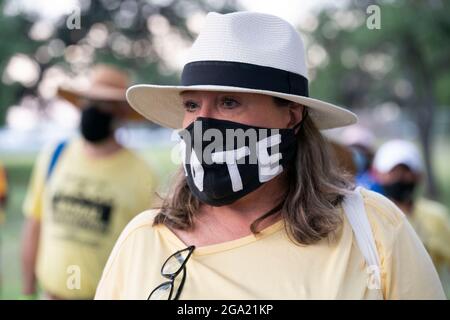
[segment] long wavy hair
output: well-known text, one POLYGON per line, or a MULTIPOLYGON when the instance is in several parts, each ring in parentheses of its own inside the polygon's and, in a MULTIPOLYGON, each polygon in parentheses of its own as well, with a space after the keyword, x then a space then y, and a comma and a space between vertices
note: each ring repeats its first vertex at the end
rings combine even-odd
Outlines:
MULTIPOLYGON (((285 227, 289 238, 298 244, 305 245, 312 244, 324 238, 332 236, 342 223, 342 219, 339 213, 339 207, 346 194, 354 188, 351 178, 339 165, 328 142, 322 135, 308 115, 303 121, 298 133, 297 151, 295 159, 287 169, 286 179, 287 185, 287 193, 281 207, 280 213, 285 222, 285 227)), ((194 218, 199 209, 201 202, 191 193, 182 167, 176 174, 175 180, 169 193, 164 199, 154 220, 154 225, 163 224, 175 229, 188 230, 194 228, 194 218)), ((259 232, 259 224, 277 211, 264 214, 255 220, 250 227, 251 232, 255 234, 259 232)), ((291 102, 274 96, 274 103, 279 107, 287 107, 291 102)))

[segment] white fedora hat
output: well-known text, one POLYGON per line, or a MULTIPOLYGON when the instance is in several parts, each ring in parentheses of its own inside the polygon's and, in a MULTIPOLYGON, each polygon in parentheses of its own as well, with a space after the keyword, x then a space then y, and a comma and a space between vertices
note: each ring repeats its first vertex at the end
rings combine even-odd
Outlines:
POLYGON ((206 91, 244 92, 270 95, 292 101, 308 107, 308 114, 319 129, 325 129, 346 126, 356 122, 357 118, 354 113, 332 104, 308 97, 308 80, 304 45, 299 35, 292 25, 278 17, 267 14, 246 11, 227 14, 211 12, 207 15, 204 27, 190 49, 187 61, 183 68, 180 86, 167 86, 144 84, 134 85, 127 90, 126 96, 129 103, 134 109, 148 119, 163 126, 176 129, 181 128, 184 112, 180 93, 187 90, 206 91))

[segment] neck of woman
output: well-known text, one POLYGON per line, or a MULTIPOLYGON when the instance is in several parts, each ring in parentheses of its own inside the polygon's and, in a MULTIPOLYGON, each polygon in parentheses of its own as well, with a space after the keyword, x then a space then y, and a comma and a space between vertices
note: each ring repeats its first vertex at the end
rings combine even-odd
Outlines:
MULTIPOLYGON (((281 203, 286 195, 287 189, 286 177, 282 174, 263 185, 261 187, 235 202, 229 205, 219 207, 215 207, 207 205, 201 205, 196 223, 212 225, 218 225, 235 233, 248 233, 250 225, 257 219, 271 210, 281 203)), ((280 212, 276 212, 268 218, 263 220, 259 226, 260 230, 274 223, 280 219, 280 212)))

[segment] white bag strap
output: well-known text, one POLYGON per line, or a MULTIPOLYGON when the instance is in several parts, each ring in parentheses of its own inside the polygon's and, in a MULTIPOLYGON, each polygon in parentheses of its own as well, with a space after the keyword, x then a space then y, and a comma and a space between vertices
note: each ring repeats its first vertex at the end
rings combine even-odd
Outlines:
POLYGON ((345 197, 343 204, 343 208, 347 218, 352 228, 358 245, 366 261, 367 265, 366 272, 369 274, 368 289, 381 289, 380 263, 378 254, 372 231, 372 229, 366 214, 364 204, 363 198, 361 194, 361 187, 357 187, 355 191, 345 197))

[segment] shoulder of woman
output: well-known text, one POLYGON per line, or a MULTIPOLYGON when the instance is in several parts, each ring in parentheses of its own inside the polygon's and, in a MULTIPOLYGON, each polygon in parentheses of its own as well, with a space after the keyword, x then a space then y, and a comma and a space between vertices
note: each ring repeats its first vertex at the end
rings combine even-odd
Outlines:
POLYGON ((384 196, 376 192, 365 189, 361 189, 361 193, 363 197, 365 209, 372 231, 377 248, 380 255, 381 259, 390 255, 396 243, 402 239, 399 235, 406 228, 410 232, 407 219, 404 213, 390 200, 384 196))
POLYGON ((363 197, 366 212, 371 223, 375 225, 388 231, 392 231, 396 229, 401 226, 404 222, 406 218, 405 214, 390 200, 382 194, 362 188, 361 189, 361 193, 363 197))

